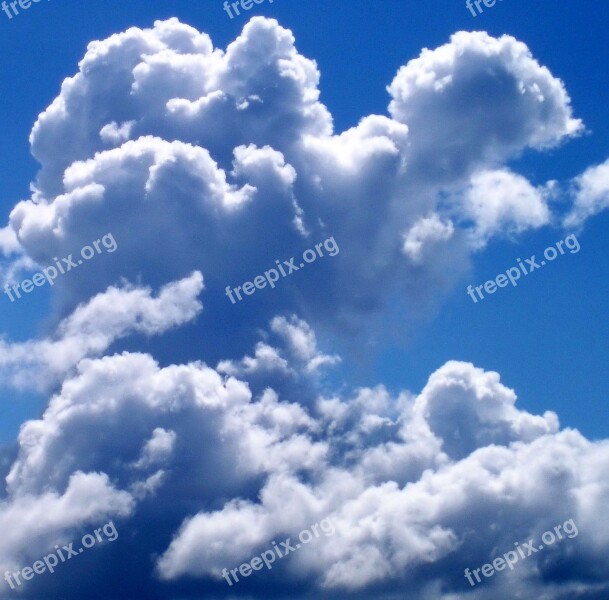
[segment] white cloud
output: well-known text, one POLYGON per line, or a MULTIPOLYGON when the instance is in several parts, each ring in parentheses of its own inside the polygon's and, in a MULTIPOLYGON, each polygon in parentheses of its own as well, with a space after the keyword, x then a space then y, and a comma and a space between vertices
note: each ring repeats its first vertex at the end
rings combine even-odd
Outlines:
POLYGON ((602 164, 586 169, 583 174, 575 178, 574 182, 574 203, 570 213, 564 218, 564 226, 568 228, 578 227, 582 225, 585 220, 609 207, 609 159, 602 164))
POLYGON ((43 550, 52 550, 53 545, 67 539, 69 533, 80 529, 85 525, 97 525, 109 515, 128 517, 134 508, 134 500, 128 492, 115 489, 104 473, 85 473, 77 471, 69 477, 64 493, 53 491, 41 491, 39 495, 18 492, 0 503, 0 525, 5 529, 0 544, 0 566, 2 570, 10 568, 22 568, 21 558, 39 557, 43 550))
POLYGON ((127 284, 123 288, 111 287, 77 308, 71 315, 59 323, 56 335, 45 339, 15 343, 0 341, 0 378, 3 382, 20 388, 45 387, 59 380, 84 357, 101 355, 112 343, 130 334, 158 335, 172 328, 192 320, 203 308, 197 297, 203 289, 203 279, 200 273, 195 272, 187 278, 164 286, 160 291, 157 298, 152 297, 150 288, 136 288, 127 284))
MULTIPOLYGON (((336 593, 352 589, 364 589, 380 581, 408 582, 413 598, 424 598, 435 585, 445 590, 437 597, 448 598, 464 597, 469 586, 462 578, 464 566, 479 566, 513 547, 514 542, 540 536, 544 531, 573 517, 581 534, 552 549, 573 574, 579 569, 575 558, 588 528, 596 530, 596 550, 609 547, 609 535, 595 527, 596 514, 609 497, 609 488, 592 483, 603 480, 602 469, 609 465, 609 448, 606 442, 590 443, 574 430, 559 431, 557 418, 552 412, 540 417, 515 408, 515 393, 501 384, 497 373, 487 373, 471 365, 452 361, 439 369, 416 398, 402 397, 397 414, 384 390, 361 391, 355 399, 324 401, 317 427, 329 427, 329 453, 304 482, 295 472, 272 472, 259 493, 259 501, 231 501, 219 510, 201 512, 185 521, 157 565, 162 577, 168 579, 208 575, 220 580, 220 570, 241 564, 271 546, 271 541, 291 537, 323 518, 330 517, 336 526, 336 535, 299 550, 283 567, 277 563, 285 582, 306 580, 336 593), (380 438, 367 429, 370 415, 377 415, 386 427, 380 438), (383 474, 374 469, 373 454, 387 460, 383 474), (578 465, 590 460, 593 468, 581 470, 578 465), (589 494, 591 484, 597 492, 589 494)), ((519 566, 532 594, 545 586, 541 578, 549 567, 542 554, 519 566)), ((481 598, 495 598, 505 584, 500 579, 479 592, 481 598)), ((579 586, 576 575, 561 584, 565 594, 579 586)), ((602 559, 604 573, 609 569, 609 561, 602 559)))
POLYGON ((450 42, 434 50, 424 49, 420 56, 401 68, 388 89, 393 99, 389 107, 393 118, 409 126, 412 146, 412 158, 418 167, 443 179, 470 172, 473 168, 505 159, 528 147, 539 149, 554 146, 563 138, 576 135, 583 129, 581 121, 572 117, 569 98, 562 82, 552 76, 548 69, 537 62, 525 44, 508 35, 495 38, 484 32, 460 31, 451 36, 450 42))
POLYGON ((140 457, 134 465, 135 468, 146 468, 152 465, 161 464, 167 460, 171 455, 174 449, 176 438, 175 432, 166 430, 159 427, 153 430, 151 438, 145 443, 140 457))
MULTIPOLYGON (((276 319, 276 327, 295 354, 287 361, 289 369, 310 380, 308 407, 283 398, 270 387, 253 396, 248 381, 257 371, 239 368, 239 381, 197 362, 160 368, 147 354, 127 354, 82 360, 52 399, 42 418, 25 423, 19 436, 19 452, 7 479, 9 497, 0 513, 11 517, 19 505, 21 522, 30 522, 43 504, 68 497, 71 517, 54 518, 59 509, 48 508, 49 524, 24 531, 24 538, 36 532, 46 540, 59 539, 101 516, 133 516, 121 528, 144 526, 150 517, 147 498, 163 508, 164 518, 155 512, 155 527, 165 531, 167 547, 137 545, 140 552, 156 552, 158 575, 167 582, 193 576, 223 585, 219 571, 237 566, 270 546, 327 517, 336 525, 336 534, 306 546, 267 574, 281 590, 298 582, 321 594, 370 589, 376 583, 403 585, 407 576, 413 598, 425 599, 435 585, 444 590, 439 597, 452 598, 465 594, 463 568, 481 565, 513 546, 513 542, 533 537, 573 517, 581 535, 552 549, 571 573, 559 585, 567 594, 584 575, 576 552, 590 553, 600 573, 609 572, 609 535, 595 525, 609 499, 609 488, 603 483, 609 463, 608 442, 590 442, 574 430, 560 430, 554 413, 537 416, 516 408, 516 394, 500 382, 499 375, 453 360, 434 372, 419 395, 404 392, 395 398, 382 386, 360 389, 351 394, 332 390, 307 368, 309 358, 318 352, 306 322, 276 319), (69 490, 84 477, 93 478, 96 503, 85 502, 69 490), (173 532, 170 523, 183 522, 173 532)), ((543 588, 547 565, 541 555, 520 566, 534 594, 543 588)), ((6 544, 4 563, 8 565, 36 551, 12 536, 6 544)), ((479 597, 492 599, 498 590, 488 585, 479 597)))
POLYGON ((107 145, 117 146, 130 139, 131 129, 135 123, 135 121, 128 121, 121 124, 120 125, 113 121, 105 125, 104 125, 100 131, 100 137, 107 145))
POLYGON ((517 440, 529 442, 543 435, 558 432, 558 417, 549 411, 540 418, 514 408, 516 397, 513 391, 500 384, 499 373, 485 372, 470 364, 453 361, 443 366, 431 376, 428 383, 414 404, 414 415, 423 418, 434 435, 443 441, 443 450, 452 458, 461 458, 470 454, 476 449, 494 443, 508 444, 517 440))
POLYGON ((433 213, 431 216, 422 218, 414 224, 404 236, 403 252, 407 254, 414 264, 421 264, 425 255, 431 252, 437 244, 448 240, 454 235, 454 227, 452 221, 442 221, 437 214, 433 213))
MULTIPOLYGON (((98 237, 100 222, 117 237, 121 251, 56 282, 52 293, 61 318, 49 338, 1 346, 0 370, 12 384, 50 382, 58 386, 42 417, 22 424, 0 520, 19 520, 21 529, 1 547, 4 565, 39 552, 24 541, 37 533, 51 542, 103 515, 130 515, 122 558, 152 578, 154 558, 161 585, 195 576, 214 591, 220 568, 236 566, 281 539, 330 516, 337 525, 337 535, 303 549, 269 573, 281 593, 334 597, 352 589, 388 599, 407 583, 413 599, 468 597, 461 569, 480 565, 526 538, 573 517, 582 535, 553 550, 552 560, 566 568, 561 579, 541 556, 520 566, 526 584, 498 578, 476 594, 485 600, 509 593, 541 597, 549 579, 565 597, 591 580, 607 582, 609 534, 596 523, 609 501, 607 441, 591 442, 574 430, 560 431, 556 414, 534 415, 516 407, 516 395, 495 374, 455 360, 438 368, 418 395, 406 390, 394 395, 382 385, 354 390, 323 375, 339 356, 326 353, 330 332, 349 339, 373 322, 368 315, 404 306, 386 307, 398 293, 409 310, 426 307, 461 275, 473 253, 490 240, 551 223, 545 189, 537 189, 503 164, 527 148, 544 150, 581 131, 564 86, 513 37, 460 32, 441 48, 427 50, 400 69, 390 86, 389 116, 366 114, 354 128, 334 133, 331 113, 320 103, 318 66, 296 50, 294 36, 272 19, 254 18, 227 50, 214 49, 210 37, 172 19, 91 42, 75 76, 64 81, 60 94, 40 116, 31 134, 32 151, 41 164, 32 198, 16 204, 0 244, 7 254, 21 247, 25 258, 45 265, 98 237), (326 257, 237 307, 225 298, 225 285, 238 285, 332 234, 341 249, 340 256, 326 257), (130 334, 156 335, 191 321, 185 344, 103 356, 113 344, 130 334), (592 574, 577 554, 594 561, 592 574), (138 284, 113 287, 121 277, 138 284), (204 275, 206 311, 200 315, 204 275)), ((88 571, 89 585, 110 585, 88 571)), ((67 590, 81 588, 66 579, 67 590)))
POLYGON ((472 177, 471 184, 465 195, 463 208, 465 218, 473 219, 474 225, 471 235, 473 247, 481 247, 491 238, 499 234, 517 234, 529 228, 537 228, 550 223, 551 215, 544 196, 544 190, 535 188, 523 177, 506 170, 480 172, 472 177))
POLYGON ((209 339, 224 349, 228 339, 246 337, 281 311, 297 312, 337 336, 371 326, 372 320, 360 317, 387 310, 387 298, 399 293, 408 315, 438 301, 468 267, 470 254, 491 238, 546 224, 551 219, 542 193, 501 164, 526 148, 543 149, 578 133, 582 123, 574 118, 565 86, 531 56, 527 46, 507 35, 496 39, 484 33, 457 32, 446 45, 424 52, 401 68, 390 85, 389 115, 365 115, 354 128, 334 133, 330 111, 319 101, 319 71, 315 62, 298 53, 293 35, 273 20, 256 17, 246 24, 241 35, 224 50, 214 49, 210 37, 174 19, 159 21, 150 29, 133 29, 90 44, 76 74, 65 81, 59 96, 38 118, 31 135, 32 151, 41 164, 32 199, 16 205, 9 220, 26 254, 42 265, 98 237, 100 221, 119 239, 121 259, 106 260, 57 283, 54 290, 61 313, 70 310, 84 299, 117 281, 118 275, 157 286, 199 269, 204 275, 210 300, 203 322, 209 339), (236 286, 331 235, 348 249, 333 260, 322 260, 264 293, 266 302, 256 305, 258 318, 247 323, 224 319, 226 285, 236 286), (454 192, 471 184, 465 199, 454 192), (454 200, 448 207, 443 200, 447 193, 454 200))
POLYGON ((290 320, 283 317, 276 317, 271 320, 271 330, 281 336, 287 343, 294 356, 299 360, 305 362, 307 371, 314 371, 323 365, 330 365, 335 364, 340 361, 339 357, 326 355, 318 352, 317 346, 317 342, 315 334, 306 322, 293 315, 290 320))

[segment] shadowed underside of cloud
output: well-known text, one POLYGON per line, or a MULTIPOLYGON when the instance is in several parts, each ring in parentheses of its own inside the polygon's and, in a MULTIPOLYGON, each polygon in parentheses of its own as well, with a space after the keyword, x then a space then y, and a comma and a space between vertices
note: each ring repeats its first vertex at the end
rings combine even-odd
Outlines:
MULTIPOLYGON (((47 264, 100 236, 99 223, 118 240, 118 253, 58 280, 53 289, 59 325, 47 338, 0 347, 0 378, 11 385, 55 386, 42 418, 24 423, 0 508, 0 520, 10 532, 0 540, 0 570, 31 563, 57 544, 116 517, 122 537, 106 554, 113 565, 131 567, 122 590, 96 562, 84 574, 73 564, 48 580, 36 578, 25 591, 30 598, 127 598, 268 597, 265 586, 284 598, 397 598, 407 586, 412 599, 581 598, 609 590, 609 560, 608 499, 609 442, 587 440, 577 431, 560 429, 556 414, 533 415, 516 407, 516 395, 495 374, 455 360, 440 366, 420 392, 391 395, 383 385, 357 390, 331 383, 326 371, 340 361, 333 348, 321 350, 316 331, 330 329, 345 339, 367 328, 369 314, 387 314, 389 298, 402 296, 407 309, 443 295, 488 241, 552 223, 547 186, 537 188, 505 164, 527 148, 544 150, 580 132, 564 86, 513 37, 460 32, 441 48, 425 51, 402 67, 389 87, 388 115, 367 115, 350 131, 334 133, 331 114, 319 101, 317 64, 298 53, 292 34, 274 21, 255 17, 226 50, 214 49, 209 37, 173 19, 91 43, 76 75, 64 81, 60 94, 39 118, 31 134, 32 151, 41 164, 32 199, 18 203, 0 237, 5 254, 20 253, 12 265, 47 264), (327 516, 336 524, 336 534, 304 548, 272 569, 229 590, 220 574, 327 516), (521 563, 517 572, 500 573, 471 593, 462 570, 478 566, 572 517, 581 534, 521 563), (342 249, 234 307, 224 295, 225 285, 239 285, 331 235, 342 249), (178 348, 164 348, 168 361, 119 347, 132 334, 158 335, 188 323, 198 361, 173 360, 178 348), (242 328, 249 330, 249 346, 238 341, 242 328)), ((575 211, 579 219, 603 208, 603 170, 582 175, 575 211)))

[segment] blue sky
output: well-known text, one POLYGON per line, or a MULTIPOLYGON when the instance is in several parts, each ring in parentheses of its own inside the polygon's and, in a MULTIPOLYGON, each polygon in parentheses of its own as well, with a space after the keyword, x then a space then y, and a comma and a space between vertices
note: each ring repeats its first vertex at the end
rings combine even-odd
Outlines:
MULTIPOLYGON (((48 489, 65 498, 78 473, 105 475, 105 507, 35 530, 38 553, 18 545, 0 549, 2 565, 29 564, 54 540, 80 536, 93 517, 120 519, 127 545, 101 566, 89 556, 100 582, 120 558, 135 552, 132 586, 162 598, 232 597, 218 580, 218 565, 245 560, 286 530, 267 498, 288 493, 287 474, 302 483, 343 527, 344 539, 320 563, 307 556, 268 578, 268 593, 281 597, 294 588, 304 598, 337 591, 391 599, 409 569, 414 569, 418 597, 467 597, 461 570, 487 562, 488 551, 541 531, 543 509, 507 516, 492 536, 482 510, 461 530, 453 522, 466 507, 427 517, 428 535, 415 540, 409 515, 382 513, 402 524, 407 552, 390 550, 398 541, 358 530, 365 492, 337 506, 324 481, 334 467, 372 496, 397 484, 405 505, 428 492, 422 472, 479 468, 496 447, 514 453, 515 464, 541 454, 538 479, 565 463, 595 465, 584 474, 573 466, 563 485, 536 494, 573 494, 570 512, 591 528, 588 510, 603 505, 607 431, 609 252, 609 169, 594 169, 609 159, 607 8, 600 0, 582 4, 503 0, 474 18, 462 2, 274 0, 230 20, 218 0, 66 2, 53 0, 33 5, 10 20, 0 11, 0 66, 3 73, 0 158, 2 279, 29 277, 36 269, 18 266, 29 259, 43 266, 112 231, 119 248, 14 303, 2 295, 0 366, 0 433, 7 483, 0 520, 21 510, 20 493, 34 494, 44 507, 48 489), (304 271, 234 306, 222 295, 225 284, 233 287, 334 235, 341 254, 319 259, 304 271), (475 304, 465 292, 574 233, 582 247, 475 304), (263 524, 238 553, 230 550, 231 523, 249 522, 250 510, 263 524), (87 66, 71 86, 61 82, 77 73, 89 43, 133 28, 146 31, 89 50, 87 66), (228 67, 210 55, 194 30, 207 34, 223 52, 240 34, 228 67), (198 414, 188 399, 216 394, 227 415, 198 414), (146 402, 173 393, 186 408, 179 419, 146 402), (155 447, 156 481, 137 479, 138 471, 155 447), (153 497, 165 516, 157 532, 149 531, 153 497), (354 585, 357 560, 372 562, 370 551, 379 559, 354 585), (240 386, 217 391, 231 376, 251 391, 246 407, 240 386), (146 407, 134 421, 130 385, 146 407), (191 540, 197 535, 221 549, 213 555, 191 540), (152 26, 173 17, 195 29, 186 33, 178 25, 152 26), (199 464, 186 444, 205 440, 199 464), (100 126, 110 124, 127 126, 127 133, 101 133, 100 126), (87 417, 61 416, 73 402, 87 417), (428 553, 429 571, 410 556, 428 553), (232 410, 248 415, 239 431, 232 410), (43 204, 32 203, 30 185, 36 186, 43 204), (233 434, 246 446, 223 447, 233 434), (279 21, 259 21, 242 33, 254 15, 279 21), (481 539, 466 543, 471 528, 481 539), (134 439, 120 443, 131 427, 134 439), (252 505, 235 509, 237 498, 252 505), (407 251, 407 239, 421 244, 407 251)), ((553 598, 567 598, 580 583, 594 599, 591 574, 563 551, 565 585, 552 588, 553 598)), ((604 594, 609 578, 604 534, 589 553, 604 594)), ((66 576, 45 577, 26 593, 75 593, 66 576)), ((548 592, 555 575, 547 565, 534 590, 548 592)), ((262 593, 252 578, 234 593, 256 598, 262 593)), ((488 594, 510 594, 497 575, 488 594)), ((488 511, 503 509, 500 497, 488 501, 488 511)), ((483 501, 472 492, 469 506, 483 501)))

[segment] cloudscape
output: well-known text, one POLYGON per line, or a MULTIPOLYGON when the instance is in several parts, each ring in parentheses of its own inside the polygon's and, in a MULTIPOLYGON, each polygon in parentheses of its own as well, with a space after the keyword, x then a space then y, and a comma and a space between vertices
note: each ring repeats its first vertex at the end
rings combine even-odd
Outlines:
POLYGON ((523 6, 520 0, 417 3, 390 1, 374 9, 367 3, 240 0, 236 2, 92 2, 79 6, 21 1, 3 5, 1 16, 5 102, 1 175, 4 212, 1 225, 0 456, 3 484, 0 499, 0 598, 105 600, 288 599, 428 600, 601 600, 609 596, 609 469, 607 311, 609 172, 606 6, 588 2, 585 15, 573 7, 523 6))

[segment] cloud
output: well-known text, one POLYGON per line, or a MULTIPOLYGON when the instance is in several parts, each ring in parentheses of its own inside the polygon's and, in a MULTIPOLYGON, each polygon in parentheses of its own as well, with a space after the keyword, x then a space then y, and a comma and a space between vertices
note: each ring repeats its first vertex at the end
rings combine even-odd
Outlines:
POLYGON ((609 207, 609 159, 602 164, 588 168, 579 176, 574 179, 573 183, 574 191, 573 189, 574 201, 571 211, 566 216, 564 220, 564 226, 567 228, 574 228, 581 227, 585 220, 609 207))
MULTIPOLYGON (((526 149, 545 150, 581 132, 564 86, 513 37, 463 32, 402 66, 389 86, 388 115, 366 115, 351 129, 335 133, 331 114, 320 101, 318 65, 298 52, 292 33, 273 20, 254 17, 226 50, 215 49, 209 36, 172 18, 90 43, 76 73, 37 120, 31 135, 32 152, 41 165, 31 198, 16 204, 0 242, 4 252, 45 265, 98 237, 100 223, 117 238, 121 251, 58 280, 52 290, 54 315, 49 337, 1 346, 0 377, 15 385, 52 385, 52 395, 42 416, 22 424, 0 517, 21 527, 0 549, 5 565, 40 557, 39 548, 76 533, 95 519, 122 517, 121 540, 107 560, 82 573, 57 573, 52 585, 38 580, 27 591, 31 598, 48 597, 47 584, 75 597, 230 596, 219 570, 247 561, 273 543, 329 516, 337 534, 305 548, 264 574, 278 596, 328 598, 355 593, 388 600, 406 588, 418 600, 471 596, 462 573, 512 548, 514 544, 573 517, 582 535, 520 565, 519 577, 499 576, 474 592, 481 599, 543 594, 551 587, 556 598, 585 590, 607 590, 609 534, 597 522, 607 513, 609 445, 561 428, 554 412, 536 415, 516 406, 516 395, 496 374, 456 360, 439 366, 420 391, 390 392, 384 385, 355 389, 330 370, 343 358, 332 352, 346 340, 361 350, 357 336, 399 311, 401 322, 442 298, 487 242, 554 222, 544 188, 537 188, 504 164, 526 149), (225 286, 242 284, 332 235, 341 250, 235 306, 226 298, 225 286), (104 568, 131 566, 124 589, 117 591, 104 568), (169 330, 188 324, 180 339, 169 330), (205 312, 199 299, 205 279, 205 312)), ((241 583, 244 595, 259 596, 254 583, 241 583)))
POLYGON ((35 556, 39 550, 38 559, 45 549, 51 549, 53 545, 68 539, 69 534, 87 525, 97 525, 110 514, 127 518, 131 513, 135 502, 129 493, 115 489, 104 473, 85 473, 77 471, 71 475, 63 493, 52 491, 44 491, 38 494, 16 492, 0 504, 0 523, 5 527, 5 534, 0 545, 0 567, 3 571, 9 568, 22 568, 20 561, 35 556))
MULTIPOLYGON (((540 417, 515 408, 516 395, 501 383, 497 373, 485 372, 467 363, 451 361, 435 372, 417 397, 404 393, 396 402, 382 389, 361 391, 353 398, 334 397, 319 403, 314 429, 325 431, 329 448, 315 468, 304 477, 293 471, 270 472, 255 501, 233 500, 216 510, 203 511, 185 520, 157 565, 162 579, 177 579, 186 576, 221 578, 221 569, 237 566, 270 547, 273 540, 296 538, 299 531, 327 516, 336 524, 337 535, 298 550, 285 565, 277 564, 264 576, 280 589, 298 582, 317 589, 319 597, 354 590, 371 590, 382 581, 402 585, 407 578, 414 598, 426 598, 432 589, 443 589, 438 598, 465 597, 469 586, 462 576, 464 566, 479 566, 513 547, 514 542, 540 537, 544 531, 573 517, 582 533, 595 524, 609 491, 596 487, 609 460, 607 442, 590 443, 574 430, 559 431, 557 416, 550 412, 540 417), (581 470, 578 465, 591 460, 594 468, 581 470), (596 491, 592 497, 587 493, 591 485, 596 491), (384 460, 383 469, 374 469, 384 460)), ((556 589, 568 594, 590 575, 575 557, 583 551, 578 537, 552 549, 552 557, 539 555, 520 566, 519 582, 525 578, 530 590, 542 590, 558 562, 569 574, 556 589)), ((480 598, 494 598, 506 584, 498 577, 478 593, 480 598)), ((597 530, 596 551, 609 545, 609 536, 597 530)), ((609 563, 602 557, 602 572, 607 576, 609 563)))
POLYGON ((135 468, 141 469, 146 468, 159 463, 164 463, 171 455, 174 449, 176 438, 175 432, 166 430, 160 427, 153 430, 151 438, 147 441, 142 450, 141 456, 134 465, 135 468))
POLYGON ((452 221, 442 221, 438 215, 434 213, 428 217, 424 217, 417 221, 404 236, 403 252, 416 264, 421 264, 423 257, 433 251, 436 244, 444 242, 451 238, 454 233, 454 227, 452 221))
POLYGON ((195 272, 187 278, 164 286, 160 291, 157 298, 152 297, 150 288, 137 288, 127 284, 121 288, 111 287, 77 308, 71 315, 59 323, 56 334, 52 338, 16 343, 0 341, 0 381, 19 388, 45 388, 58 381, 84 357, 101 355, 117 340, 133 334, 158 335, 172 328, 192 320, 203 308, 197 297, 203 289, 203 279, 200 273, 195 272))
POLYGON ((470 218, 475 224, 471 233, 473 246, 478 247, 485 245, 487 241, 498 234, 514 235, 526 230, 540 227, 550 223, 551 215, 546 202, 545 189, 535 189, 525 178, 505 170, 478 172, 472 179, 470 188, 466 192, 463 205, 465 218, 470 218))
POLYGON ((425 176, 433 175, 445 179, 470 173, 472 169, 503 161, 528 147, 538 149, 555 146, 564 138, 576 135, 582 131, 582 122, 572 116, 569 97, 562 82, 551 75, 550 71, 536 61, 525 44, 508 35, 495 38, 484 32, 460 32, 452 34, 450 42, 434 50, 424 49, 419 57, 401 68, 388 89, 393 99, 388 109, 395 120, 409 125, 412 147, 411 155, 416 167, 424 169, 425 176))
POLYGON ((414 404, 414 414, 423 418, 435 436, 442 439, 444 451, 452 458, 463 458, 476 449, 494 443, 508 444, 513 441, 531 441, 543 435, 558 432, 558 417, 549 411, 543 417, 533 416, 514 407, 516 397, 513 391, 500 384, 498 373, 486 373, 470 364, 452 361, 446 364, 431 376, 428 383, 414 404))
MULTIPOLYGON (((297 317, 272 319, 271 330, 286 346, 266 346, 280 388, 281 378, 296 375, 303 383, 308 402, 292 402, 270 386, 258 386, 256 377, 269 374, 265 364, 229 361, 239 375, 227 375, 198 362, 161 367, 147 354, 126 353, 81 360, 66 378, 41 419, 25 422, 19 436, 19 451, 7 478, 8 496, 0 511, 8 520, 20 506, 20 522, 31 522, 39 507, 48 505, 49 524, 35 529, 43 540, 64 539, 96 518, 129 517, 120 528, 136 537, 117 555, 118 562, 131 556, 140 576, 158 588, 193 577, 215 593, 225 593, 220 569, 236 567, 272 545, 328 517, 336 526, 335 536, 323 537, 264 574, 280 593, 294 587, 322 598, 354 590, 371 594, 377 584, 401 586, 408 579, 413 598, 427 598, 433 589, 444 589, 440 597, 464 597, 467 584, 461 575, 466 566, 473 568, 572 517, 581 534, 520 565, 519 577, 526 573, 529 589, 539 593, 550 579, 565 595, 594 575, 578 557, 584 552, 595 565, 595 579, 609 577, 609 536, 596 525, 609 501, 609 489, 602 484, 609 462, 607 441, 591 442, 574 430, 561 430, 554 412, 538 416, 516 407, 516 394, 502 383, 498 374, 455 360, 438 368, 418 395, 405 390, 393 397, 382 385, 352 391, 338 390, 308 364, 319 352, 311 327, 297 317), (96 503, 82 501, 73 489, 95 490, 96 503), (148 530, 154 513, 155 531, 145 535, 135 532, 148 530), (558 563, 566 574, 559 579, 553 574, 558 563), (155 567, 140 558, 156 555, 155 567)), ((5 549, 5 565, 35 557, 37 548, 12 538, 5 549)), ((506 584, 498 577, 479 592, 481 598, 492 598, 506 584)), ((100 574, 89 572, 87 586, 105 587, 100 574)))
POLYGON ((210 37, 175 19, 155 22, 153 28, 134 28, 90 44, 75 76, 65 80, 58 98, 40 115, 31 133, 32 152, 41 164, 31 199, 16 204, 9 223, 26 255, 42 265, 98 237, 100 221, 119 239, 121 259, 106 260, 55 283, 54 300, 60 316, 123 277, 157 287, 199 269, 204 275, 209 298, 201 324, 220 358, 229 338, 242 354, 251 344, 257 330, 282 311, 299 314, 325 333, 349 338, 376 322, 366 317, 392 311, 388 298, 401 297, 402 323, 413 323, 422 307, 437 304, 469 266, 470 255, 490 240, 545 225, 551 218, 542 193, 502 164, 527 148, 543 150, 578 134, 583 125, 574 116, 564 84, 533 58, 526 45, 507 35, 496 39, 483 32, 457 32, 441 47, 425 51, 400 68, 389 87, 388 115, 365 115, 355 127, 335 133, 330 112, 320 101, 318 65, 298 52, 292 33, 274 20, 255 16, 225 50, 213 47, 210 37), (237 286, 331 235, 343 250, 334 260, 320 260, 254 299, 256 318, 235 307, 229 320, 225 286, 237 286))
POLYGON ((316 336, 307 323, 293 315, 289 321, 283 317, 275 317, 271 322, 271 330, 281 336, 288 344, 293 354, 301 361, 306 362, 306 371, 314 371, 323 365, 329 365, 336 364, 340 360, 338 356, 332 356, 324 355, 318 352, 316 336))

